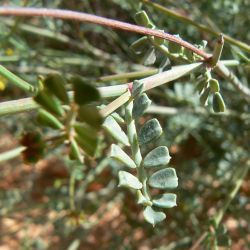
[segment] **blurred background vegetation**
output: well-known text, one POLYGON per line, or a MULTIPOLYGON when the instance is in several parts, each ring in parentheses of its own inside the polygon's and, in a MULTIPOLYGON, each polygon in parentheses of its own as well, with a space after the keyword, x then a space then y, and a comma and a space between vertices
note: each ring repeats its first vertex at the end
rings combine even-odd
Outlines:
MULTIPOLYGON (((170 165, 176 169, 179 179, 177 208, 167 210, 167 220, 154 228, 143 220, 140 207, 136 204, 135 197, 128 191, 117 188, 117 164, 107 158, 111 141, 106 135, 101 138, 100 152, 96 160, 87 159, 83 166, 73 167, 67 158, 63 148, 48 149, 46 157, 35 164, 24 164, 21 157, 0 164, 0 249, 125 249, 189 249, 205 232, 214 233, 211 227, 211 220, 218 210, 224 206, 228 196, 238 179, 237 173, 249 164, 250 136, 249 104, 240 93, 235 90, 230 83, 218 78, 221 84, 222 93, 229 111, 225 114, 217 115, 212 112, 211 105, 205 108, 200 108, 198 95, 195 91, 195 78, 191 76, 148 92, 154 104, 172 108, 162 114, 147 113, 147 117, 157 116, 165 130, 165 136, 162 140, 169 148, 172 158, 170 165), (74 213, 70 212, 69 206, 68 187, 72 170, 77 180, 77 201, 81 209, 74 213)), ((60 72, 67 76, 78 74, 85 78, 95 86, 105 86, 125 83, 128 79, 104 82, 101 77, 119 73, 130 72, 148 69, 137 61, 128 48, 140 35, 110 29, 90 24, 46 18, 0 17, 0 63, 14 73, 29 82, 36 83, 39 75, 45 75, 51 72, 60 72)), ((216 31, 220 31, 246 43, 250 42, 250 3, 246 0, 218 0, 214 1, 194 0, 158 0, 154 2, 188 17, 198 23, 203 24, 216 31)), ((132 23, 140 1, 132 0, 21 0, 1 0, 1 5, 24 6, 70 9, 94 14, 132 23)), ((223 242, 231 243, 230 249, 250 249, 250 182, 248 173, 239 191, 224 214, 222 223, 227 229, 223 242)), ((141 1, 142 6, 158 27, 172 34, 178 34, 189 43, 198 44, 203 40, 208 40, 207 51, 212 52, 216 37, 170 16, 141 1)), ((17 146, 21 135, 26 131, 37 130, 37 125, 34 121, 35 111, 0 118, 0 151, 4 152, 17 146)), ((250 65, 239 59, 240 49, 226 43, 221 59, 235 59, 240 61, 239 65, 230 68, 247 87, 250 76, 250 65)), ((0 89, 1 101, 17 99, 26 96, 22 91, 10 85, 5 78, 0 77, 0 89)), ((199 245, 197 249, 205 249, 205 241, 199 245)), ((42 132, 50 135, 51 131, 44 130, 42 132)))

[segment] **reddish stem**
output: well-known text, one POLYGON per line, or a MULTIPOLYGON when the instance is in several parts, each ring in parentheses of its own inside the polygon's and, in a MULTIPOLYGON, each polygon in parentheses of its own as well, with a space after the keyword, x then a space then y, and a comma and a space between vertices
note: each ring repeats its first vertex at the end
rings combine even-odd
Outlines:
POLYGON ((170 34, 155 30, 146 28, 139 26, 123 22, 94 15, 68 10, 54 9, 38 8, 16 7, 0 7, 0 15, 11 16, 31 16, 29 17, 39 16, 57 18, 71 20, 76 20, 82 22, 87 22, 109 27, 116 29, 124 30, 141 34, 159 37, 178 44, 190 50, 204 58, 205 60, 210 58, 211 56, 208 54, 189 43, 170 34))

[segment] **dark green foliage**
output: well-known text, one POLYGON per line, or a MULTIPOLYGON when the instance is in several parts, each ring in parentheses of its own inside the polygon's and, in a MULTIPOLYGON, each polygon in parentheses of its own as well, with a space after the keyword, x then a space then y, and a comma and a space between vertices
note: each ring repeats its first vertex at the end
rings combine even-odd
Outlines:
POLYGON ((46 88, 47 89, 61 101, 66 104, 70 103, 69 102, 69 98, 66 89, 66 82, 64 78, 61 75, 57 74, 49 74, 44 80, 44 84, 46 88))
POLYGON ((97 89, 89 83, 88 83, 81 78, 79 77, 74 77, 70 79, 73 85, 74 95, 74 99, 77 104, 82 105, 87 104, 91 102, 97 101, 100 99, 100 95, 97 89))
POLYGON ((99 111, 96 107, 84 105, 81 105, 78 110, 78 117, 79 121, 84 122, 85 122, 89 125, 97 129, 100 128, 100 127, 103 122, 103 118, 99 112, 99 111))
POLYGON ((151 104, 151 100, 148 98, 147 93, 146 95, 145 93, 141 95, 137 98, 136 99, 134 103, 132 114, 133 118, 136 119, 143 115, 146 111, 147 109, 150 105, 151 104))
POLYGON ((225 110, 225 104, 221 95, 219 92, 215 92, 213 96, 213 108, 214 112, 224 112, 225 110))

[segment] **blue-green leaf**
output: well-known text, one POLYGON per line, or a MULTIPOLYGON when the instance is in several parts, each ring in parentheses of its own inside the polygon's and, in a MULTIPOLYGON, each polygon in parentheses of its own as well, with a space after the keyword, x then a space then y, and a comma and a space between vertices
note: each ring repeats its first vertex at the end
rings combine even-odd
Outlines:
POLYGON ((151 100, 148 97, 146 93, 144 93, 135 99, 132 113, 133 118, 136 119, 143 115, 147 109, 151 104, 151 100))
POLYGON ((144 83, 138 80, 136 80, 133 82, 132 91, 132 96, 135 97, 136 95, 140 95, 143 91, 144 83))
POLYGON ((144 167, 147 168, 156 167, 168 164, 171 158, 169 154, 168 148, 165 146, 159 146, 148 153, 144 159, 143 164, 144 167))
POLYGON ((139 132, 138 136, 139 144, 141 145, 146 144, 158 138, 159 138, 162 133, 162 129, 157 119, 154 118, 146 122, 143 126, 139 132))
POLYGON ((153 199, 153 205, 158 207, 165 208, 171 208, 177 205, 176 202, 176 195, 171 193, 164 193, 166 194, 162 194, 157 196, 153 199))
POLYGON ((154 188, 162 189, 175 188, 178 186, 178 179, 176 174, 175 169, 171 168, 165 168, 154 173, 149 179, 149 185, 154 188))
MULTIPOLYGON (((170 53, 177 54, 181 53, 183 51, 183 47, 178 44, 174 42, 169 42, 168 48, 170 53)), ((175 36, 175 37, 181 40, 180 36, 178 34, 173 36, 175 36)))
POLYGON ((125 146, 129 146, 130 145, 128 139, 127 135, 124 132, 121 128, 120 126, 112 116, 108 116, 105 120, 103 124, 104 129, 119 142, 125 145, 125 146))
POLYGON ((166 217, 165 213, 156 211, 151 207, 149 206, 147 206, 144 211, 143 213, 145 220, 154 226, 158 223, 164 220, 166 217))
POLYGON ((127 167, 132 168, 136 168, 135 162, 117 145, 113 144, 111 146, 111 150, 110 157, 111 157, 121 162, 127 166, 127 167))
POLYGON ((140 189, 142 188, 142 184, 138 179, 138 178, 128 172, 124 171, 119 171, 119 185, 117 186, 122 187, 126 187, 136 189, 140 189))

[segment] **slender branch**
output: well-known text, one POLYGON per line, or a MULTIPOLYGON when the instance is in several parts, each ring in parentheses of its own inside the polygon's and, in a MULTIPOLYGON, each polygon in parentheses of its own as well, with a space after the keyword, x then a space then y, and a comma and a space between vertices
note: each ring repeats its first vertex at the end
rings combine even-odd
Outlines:
MULTIPOLYGON (((193 25, 194 26, 200 30, 217 36, 221 36, 221 32, 214 31, 207 27, 203 25, 201 25, 185 16, 181 15, 178 13, 174 11, 160 5, 156 3, 151 2, 148 0, 142 0, 140 1, 164 13, 169 16, 174 18, 182 22, 193 25)), ((214 69, 216 73, 220 75, 227 80, 232 83, 236 90, 240 91, 246 98, 246 101, 250 102, 250 89, 249 89, 241 83, 241 82, 233 73, 228 70, 228 68, 219 61, 217 65, 218 66, 214 69)), ((250 52, 250 46, 242 42, 223 34, 223 36, 224 40, 248 52, 250 52)), ((169 52, 165 50, 163 46, 157 46, 168 56, 169 56, 169 52)))
MULTIPOLYGON (((117 81, 129 79, 135 79, 152 75, 157 74, 159 71, 159 69, 155 68, 149 68, 141 71, 137 71, 125 73, 118 73, 113 75, 103 76, 98 79, 98 81, 104 82, 113 81, 117 81)), ((219 62, 226 66, 231 66, 231 67, 240 65, 240 62, 237 60, 222 60, 219 62)))
MULTIPOLYGON (((162 84, 172 81, 181 77, 197 69, 204 64, 201 63, 196 63, 192 64, 173 67, 171 70, 159 73, 155 75, 141 79, 144 84, 144 91, 154 88, 162 84)), ((112 102, 101 110, 103 117, 108 115, 128 101, 130 94, 128 90, 128 86, 133 83, 130 83, 113 86, 103 87, 98 88, 100 93, 103 98, 115 97, 120 96, 112 102)), ((0 117, 5 115, 23 112, 33 110, 39 108, 39 105, 34 102, 32 98, 25 98, 22 99, 4 102, 0 103, 0 117)), ((72 97, 72 92, 69 92, 70 97, 72 97)))
MULTIPOLYGON (((39 8, 5 7, 0 7, 0 15, 19 16, 32 16, 30 17, 38 16, 58 18, 62 19, 75 20, 83 22, 87 22, 109 27, 115 29, 119 29, 142 34, 147 35, 154 36, 165 39, 178 44, 192 51, 207 60, 211 58, 211 55, 208 54, 189 43, 170 34, 155 30, 149 29, 139 26, 123 22, 101 17, 94 15, 78 12, 66 10, 39 8)), ((235 87, 245 95, 249 98, 248 89, 244 87, 238 79, 230 72, 226 72, 226 66, 223 70, 217 67, 216 71, 218 71, 224 77, 232 82, 235 87)), ((145 0, 144 2, 151 5, 153 4, 145 0)), ((228 41, 228 37, 224 35, 224 39, 228 41)), ((164 7, 157 5, 157 9, 159 6, 164 9, 164 7)), ((237 44, 241 44, 238 41, 237 44)), ((182 18, 179 19, 183 20, 182 18)))
MULTIPOLYGON (((188 17, 180 14, 177 12, 173 10, 171 10, 159 4, 152 2, 148 0, 139 0, 142 2, 160 11, 165 14, 178 20, 187 24, 194 26, 200 30, 213 35, 217 37, 221 34, 219 33, 221 32, 215 31, 206 26, 202 24, 200 24, 194 21, 188 17)), ((247 44, 231 37, 227 35, 223 34, 224 39, 229 43, 236 46, 249 53, 250 53, 250 46, 247 44)))
POLYGON ((36 88, 27 82, 17 76, 11 72, 1 65, 0 66, 0 75, 4 76, 7 79, 12 83, 21 89, 30 93, 34 93, 36 90, 36 88))
POLYGON ((86 22, 100 25, 108 27, 146 35, 159 37, 180 45, 190 50, 199 55, 205 59, 209 59, 211 56, 193 45, 189 43, 170 34, 155 30, 123 22, 94 15, 85 13, 68 10, 53 9, 39 8, 13 7, 0 7, 0 15, 9 16, 27 16, 31 17, 38 16, 56 18, 68 20, 74 20, 82 22, 86 22))
POLYGON ((102 82, 112 81, 119 80, 130 79, 134 79, 148 76, 156 74, 159 70, 155 68, 156 69, 149 69, 141 71, 130 72, 126 73, 120 73, 112 75, 100 77, 98 80, 102 82))
POLYGON ((235 89, 242 93, 246 98, 247 101, 250 102, 250 89, 242 84, 240 80, 224 65, 220 62, 218 62, 218 63, 214 70, 216 71, 216 73, 220 75, 227 80, 231 82, 235 89))
MULTIPOLYGON (((177 66, 173 67, 171 70, 165 71, 161 73, 141 79, 140 81, 144 83, 144 89, 142 90, 146 91, 166 83, 170 82, 179 78, 198 69, 199 68, 204 64, 200 63, 193 63, 193 64, 177 66)), ((101 115, 106 116, 110 114, 128 101, 130 96, 129 90, 101 110, 101 115)), ((131 86, 132 83, 128 83, 127 86, 131 86)))
POLYGON ((0 103, 0 117, 2 116, 14 114, 29 111, 31 111, 39 108, 39 106, 38 104, 34 102, 32 98, 25 98, 21 99, 15 100, 3 102, 0 103))

